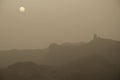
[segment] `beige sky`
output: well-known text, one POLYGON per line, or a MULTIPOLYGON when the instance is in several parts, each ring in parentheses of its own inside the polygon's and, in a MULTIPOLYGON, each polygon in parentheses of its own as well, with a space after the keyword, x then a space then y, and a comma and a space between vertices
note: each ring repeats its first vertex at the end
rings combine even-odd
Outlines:
POLYGON ((5 0, 3 1, 1 0, 0 13, 0 49, 20 49, 39 48, 43 48, 48 47, 49 44, 54 42, 58 43, 69 42, 74 42, 87 41, 92 39, 92 35, 95 33, 99 34, 100 36, 105 37, 111 38, 116 40, 120 40, 119 34, 120 36, 120 7, 119 0, 5 0), (20 13, 18 8, 22 6, 26 8, 26 12, 24 13, 20 13))

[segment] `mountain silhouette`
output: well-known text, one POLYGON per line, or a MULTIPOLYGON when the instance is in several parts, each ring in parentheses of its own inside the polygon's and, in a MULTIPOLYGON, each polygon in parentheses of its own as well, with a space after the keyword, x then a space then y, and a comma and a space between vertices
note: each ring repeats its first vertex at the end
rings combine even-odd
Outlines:
POLYGON ((15 49, 11 50, 8 50, 4 51, 6 50, 0 51, 0 67, 7 67, 7 66, 18 62, 31 61, 39 64, 43 64, 44 66, 44 64, 48 65, 49 63, 45 60, 47 55, 48 57, 50 53, 51 56, 51 51, 53 47, 54 51, 56 49, 57 51, 56 47, 57 49, 57 46, 65 48, 73 47, 77 46, 76 47, 80 45, 83 45, 84 43, 85 42, 81 42, 79 43, 64 43, 60 45, 58 45, 55 43, 49 44, 51 45, 47 48, 45 49, 34 49, 20 50, 15 49))
POLYGON ((16 63, 12 65, 9 66, 3 70, 3 74, 1 75, 3 75, 3 79, 1 80, 48 80, 54 76, 55 72, 54 68, 50 67, 52 66, 39 65, 32 62, 20 62, 16 63))
POLYGON ((21 50, 14 49, 12 50, 5 50, 7 51, 3 50, 5 51, 0 51, 0 67, 7 67, 7 66, 18 62, 31 61, 36 63, 39 61, 39 63, 41 63, 39 60, 42 58, 44 58, 44 57, 48 51, 47 49, 35 49, 21 50))
MULTIPOLYGON (((116 40, 102 38, 96 35, 94 35, 93 40, 92 40, 87 43, 77 45, 75 44, 70 45, 59 45, 55 43, 51 44, 48 49, 46 49, 43 51, 45 54, 43 59, 40 60, 42 60, 44 65, 42 65, 39 63, 39 59, 38 58, 38 63, 22 61, 21 63, 21 61, 8 66, 7 68, 4 68, 0 70, 2 77, 1 76, 2 80, 120 80, 120 41, 114 41, 116 40)), ((37 51, 32 51, 33 55, 37 51)), ((38 55, 41 51, 42 50, 38 51, 37 52, 38 55)), ((19 51, 14 51, 14 53, 18 52, 19 51)), ((28 49, 27 53, 29 51, 28 49)), ((36 56, 38 57, 40 56, 36 56)))
POLYGON ((115 63, 119 63, 116 61, 120 61, 120 57, 119 59, 120 53, 119 55, 120 51, 120 42, 118 41, 116 41, 114 40, 101 38, 95 35, 93 39, 93 40, 90 41, 90 42, 82 44, 83 45, 75 46, 63 46, 55 44, 51 44, 49 47, 49 51, 47 56, 46 54, 46 58, 43 60, 46 60, 46 64, 48 63, 50 65, 61 65, 69 63, 69 62, 78 60, 80 57, 80 59, 83 58, 94 55, 99 55, 105 57, 110 60, 111 60, 111 62, 115 63))
MULTIPOLYGON (((65 70, 68 75, 66 76, 70 75, 69 76, 67 80, 118 80, 120 79, 119 75, 120 77, 120 43, 119 41, 115 41, 110 39, 105 39, 98 37, 95 36, 93 40, 83 46, 79 47, 82 52, 83 53, 88 55, 86 55, 80 58, 76 61, 74 61, 64 66, 63 70, 65 70)), ((81 54, 81 51, 80 52, 81 54)))

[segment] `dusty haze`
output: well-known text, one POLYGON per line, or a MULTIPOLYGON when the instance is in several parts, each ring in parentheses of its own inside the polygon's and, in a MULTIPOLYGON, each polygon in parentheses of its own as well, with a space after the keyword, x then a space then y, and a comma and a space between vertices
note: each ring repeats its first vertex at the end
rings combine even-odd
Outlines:
POLYGON ((46 48, 49 44, 54 42, 59 43, 68 42, 72 42, 87 41, 91 39, 93 34, 96 33, 101 36, 111 38, 116 40, 120 40, 119 33, 120 35, 120 1, 118 0, 0 0, 0 49, 21 49, 46 48), (20 13, 19 11, 19 7, 20 7, 23 6, 27 9, 25 13, 20 13))

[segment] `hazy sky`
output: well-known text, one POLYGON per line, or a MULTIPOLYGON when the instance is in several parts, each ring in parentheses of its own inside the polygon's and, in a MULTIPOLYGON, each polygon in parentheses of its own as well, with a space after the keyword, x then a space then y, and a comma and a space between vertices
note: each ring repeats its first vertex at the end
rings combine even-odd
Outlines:
POLYGON ((39 48, 43 48, 47 47, 50 43, 57 42, 55 43, 72 42, 87 41, 92 39, 92 35, 95 33, 99 34, 100 36, 105 37, 111 38, 116 40, 120 40, 120 1, 118 0, 0 0, 0 49, 12 49, 16 48, 17 49, 39 48), (26 12, 22 13, 19 12, 19 7, 21 7, 22 6, 26 8, 26 12))

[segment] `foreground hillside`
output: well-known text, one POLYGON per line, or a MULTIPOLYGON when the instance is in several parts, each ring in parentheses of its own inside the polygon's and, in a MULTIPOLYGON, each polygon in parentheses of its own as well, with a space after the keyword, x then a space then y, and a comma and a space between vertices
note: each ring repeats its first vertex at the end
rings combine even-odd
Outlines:
POLYGON ((35 49, 31 50, 33 49, 23 50, 15 50, 17 49, 14 50, 0 51, 0 67, 7 67, 9 65, 19 62, 30 61, 34 62, 38 62, 38 60, 40 64, 41 63, 40 60, 41 58, 45 58, 44 57, 48 51, 46 50, 48 49, 35 49))

